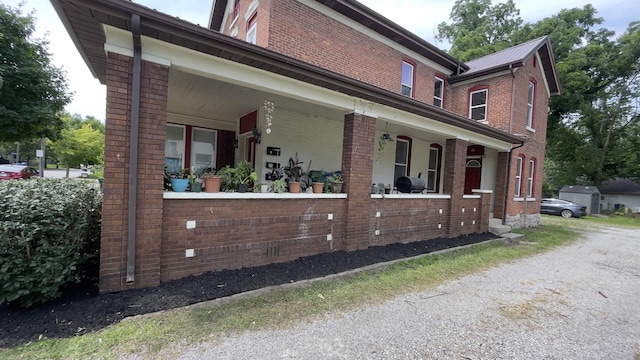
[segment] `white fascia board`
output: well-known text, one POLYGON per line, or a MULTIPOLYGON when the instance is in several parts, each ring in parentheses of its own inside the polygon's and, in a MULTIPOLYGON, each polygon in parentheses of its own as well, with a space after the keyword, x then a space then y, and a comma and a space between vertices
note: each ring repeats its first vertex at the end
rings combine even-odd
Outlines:
POLYGON ((367 36, 392 48, 397 51, 410 57, 436 70, 445 75, 450 76, 453 72, 449 69, 440 65, 429 59, 373 31, 359 23, 313 0, 296 0, 299 2, 333 19, 362 33, 367 36))
MULTIPOLYGON (((414 114, 388 106, 374 103, 368 100, 351 96, 276 74, 199 52, 155 39, 143 36, 142 41, 143 58, 164 59, 172 66, 183 71, 237 85, 255 89, 343 111, 347 114, 356 113, 375 118, 383 118, 391 122, 447 137, 468 139, 468 141, 506 152, 512 148, 510 143, 499 140, 448 124, 414 114)), ((123 55, 132 56, 131 36, 129 32, 114 28, 106 30, 107 40, 106 48, 110 48, 123 55), (129 34, 129 49, 123 42, 124 34, 129 34)))
MULTIPOLYGON (((503 71, 479 77, 466 80, 459 82, 454 83, 449 86, 454 87, 455 87, 471 83, 482 81, 504 75, 510 74, 510 70, 507 70, 503 71)), ((514 74, 520 68, 514 68, 514 74)))

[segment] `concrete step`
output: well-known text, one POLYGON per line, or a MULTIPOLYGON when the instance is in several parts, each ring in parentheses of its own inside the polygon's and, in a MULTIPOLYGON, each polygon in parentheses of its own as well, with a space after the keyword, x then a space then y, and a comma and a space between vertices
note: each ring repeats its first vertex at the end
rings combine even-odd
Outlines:
POLYGON ((511 232, 503 234, 502 233, 501 237, 504 238, 512 240, 517 240, 515 239, 523 238, 524 236, 523 234, 509 233, 511 232))
POLYGON ((500 236, 507 233, 510 233, 511 229, 511 227, 507 225, 503 225, 501 219, 492 219, 494 218, 490 219, 489 227, 488 231, 493 234, 496 235, 500 236))

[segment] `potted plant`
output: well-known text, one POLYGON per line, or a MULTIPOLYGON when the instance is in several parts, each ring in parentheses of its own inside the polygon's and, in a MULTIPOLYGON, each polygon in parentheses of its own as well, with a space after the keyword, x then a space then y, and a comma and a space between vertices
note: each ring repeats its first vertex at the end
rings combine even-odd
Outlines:
POLYGON ((324 182, 322 182, 323 171, 313 171, 309 172, 309 174, 310 179, 311 177, 312 183, 313 193, 322 193, 324 185, 324 182))
POLYGON ((204 186, 205 192, 211 193, 215 193, 220 191, 222 180, 222 176, 217 174, 216 169, 209 167, 204 170, 202 177, 204 181, 204 186))
POLYGON ((254 192, 267 193, 269 189, 269 185, 265 183, 261 183, 256 186, 254 186, 254 192))
POLYGON ((224 192, 232 192, 237 190, 237 184, 235 175, 236 169, 231 167, 229 165, 217 170, 217 175, 221 176, 221 186, 220 190, 224 192))
POLYGON ((274 193, 281 193, 285 192, 286 188, 286 182, 283 180, 281 179, 277 179, 273 181, 271 186, 274 193))
POLYGON ((301 165, 303 163, 298 160, 297 153, 295 155, 295 159, 290 157, 289 159, 288 166, 284 167, 284 172, 287 176, 287 180, 289 184, 289 191, 293 193, 300 193, 300 183, 301 179, 305 174, 305 173, 301 165))
POLYGON ((179 169, 176 173, 171 173, 170 178, 171 186, 173 191, 178 192, 185 192, 189 184, 189 179, 187 178, 188 174, 188 169, 179 169))
POLYGON ((257 172, 253 171, 253 167, 251 163, 247 161, 241 161, 237 166, 234 173, 235 179, 237 183, 237 191, 241 193, 246 192, 248 187, 249 183, 255 183, 257 180, 257 172))
POLYGON ((343 179, 340 173, 334 173, 326 179, 330 192, 335 193, 341 193, 342 191, 343 179))
POLYGON ((191 172, 187 177, 189 181, 190 191, 193 192, 201 192, 202 190, 202 184, 199 180, 198 176, 193 172, 191 172))

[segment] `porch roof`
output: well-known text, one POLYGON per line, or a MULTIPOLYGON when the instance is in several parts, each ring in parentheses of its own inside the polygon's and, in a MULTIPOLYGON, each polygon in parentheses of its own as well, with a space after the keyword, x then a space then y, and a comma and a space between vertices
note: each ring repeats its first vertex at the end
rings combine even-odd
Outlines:
POLYGON ((94 76, 102 83, 106 84, 106 67, 107 59, 104 48, 106 37, 103 24, 131 32, 131 14, 138 14, 141 19, 141 32, 144 36, 210 55, 294 79, 317 86, 405 111, 512 144, 522 144, 524 139, 425 103, 342 75, 214 31, 126 0, 50 0, 77 48, 94 76))

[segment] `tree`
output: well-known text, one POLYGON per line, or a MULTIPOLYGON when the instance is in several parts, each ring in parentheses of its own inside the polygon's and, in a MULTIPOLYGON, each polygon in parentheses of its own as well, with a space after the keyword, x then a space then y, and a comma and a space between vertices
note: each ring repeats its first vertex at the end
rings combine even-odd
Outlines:
POLYGON ((451 40, 452 46, 451 53, 466 60, 528 41, 545 35, 549 36, 555 54, 556 66, 562 87, 562 96, 551 97, 547 134, 547 160, 545 164, 545 175, 546 187, 557 189, 565 184, 581 183, 597 185, 608 178, 619 176, 640 178, 640 167, 637 163, 640 146, 637 136, 640 122, 638 104, 639 92, 640 24, 632 23, 624 34, 615 40, 615 33, 606 29, 593 29, 604 21, 596 16, 598 11, 589 4, 581 8, 563 9, 557 14, 534 23, 521 24, 516 17, 520 12, 508 3, 498 13, 489 0, 457 0, 451 14, 452 24, 440 23, 438 38, 451 40), (497 13, 505 19, 493 27, 486 25, 497 13))
POLYGON ((78 115, 71 116, 66 114, 64 118, 64 123, 66 126, 60 133, 60 137, 54 141, 49 141, 48 146, 55 154, 57 160, 67 165, 67 170, 71 167, 78 167, 82 164, 87 165, 96 165, 102 163, 104 148, 104 127, 99 121, 96 123, 94 118, 89 117, 85 120, 78 122, 78 115))
POLYGON ((465 61, 481 57, 509 47, 515 32, 519 30, 523 21, 519 16, 519 11, 512 0, 493 6, 490 0, 456 0, 449 17, 454 22, 450 24, 443 22, 438 25, 437 40, 448 40, 452 45, 449 53, 459 59, 465 61))
POLYGON ((45 137, 54 138, 63 125, 60 115, 65 105, 69 103, 71 98, 66 85, 65 73, 51 64, 47 48, 48 42, 42 39, 33 39, 32 36, 35 28, 33 15, 23 15, 20 8, 11 8, 0 3, 0 75, 2 82, 0 89, 0 142, 12 142, 36 139, 45 137))

